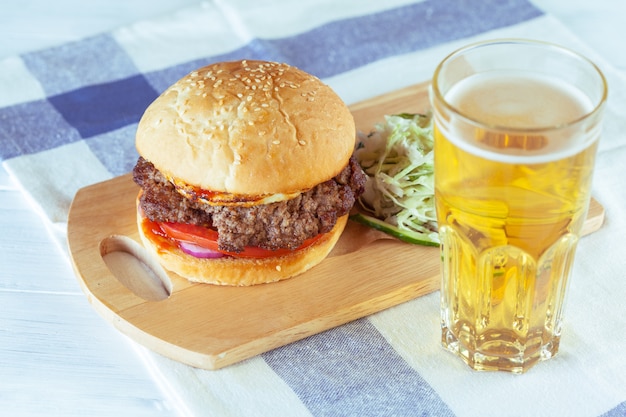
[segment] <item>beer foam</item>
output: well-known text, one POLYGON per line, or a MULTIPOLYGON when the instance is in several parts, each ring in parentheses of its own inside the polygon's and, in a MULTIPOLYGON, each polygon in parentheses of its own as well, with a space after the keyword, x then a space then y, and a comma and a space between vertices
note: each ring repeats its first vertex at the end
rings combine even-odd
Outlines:
POLYGON ((461 115, 494 129, 476 129, 474 124, 445 122, 438 124, 442 132, 454 144, 465 151, 486 159, 509 163, 542 163, 569 157, 584 150, 599 138, 599 127, 586 132, 583 125, 570 126, 593 110, 593 104, 590 98, 575 86, 557 77, 520 71, 494 71, 471 76, 456 84, 446 93, 445 98, 461 115))

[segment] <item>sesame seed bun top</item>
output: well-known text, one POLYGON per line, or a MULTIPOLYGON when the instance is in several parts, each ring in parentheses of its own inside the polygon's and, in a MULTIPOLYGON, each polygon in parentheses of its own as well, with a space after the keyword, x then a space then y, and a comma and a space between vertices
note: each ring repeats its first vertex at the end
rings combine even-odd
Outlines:
POLYGON ((206 190, 248 195, 292 193, 308 189, 337 175, 347 164, 355 144, 355 128, 351 112, 332 89, 315 77, 289 65, 262 61, 243 60, 213 64, 192 72, 171 86, 148 107, 139 124, 136 136, 136 146, 139 153, 166 176, 206 190))

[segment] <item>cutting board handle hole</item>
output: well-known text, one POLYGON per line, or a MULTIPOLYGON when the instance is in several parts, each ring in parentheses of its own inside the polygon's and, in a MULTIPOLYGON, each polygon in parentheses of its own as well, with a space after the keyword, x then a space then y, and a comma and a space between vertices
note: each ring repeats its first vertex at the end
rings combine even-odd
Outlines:
POLYGON ((150 257, 143 247, 127 236, 115 235, 103 239, 100 243, 100 253, 109 270, 118 281, 137 296, 148 301, 160 301, 169 298, 172 292, 172 284, 169 277, 158 262, 150 257))

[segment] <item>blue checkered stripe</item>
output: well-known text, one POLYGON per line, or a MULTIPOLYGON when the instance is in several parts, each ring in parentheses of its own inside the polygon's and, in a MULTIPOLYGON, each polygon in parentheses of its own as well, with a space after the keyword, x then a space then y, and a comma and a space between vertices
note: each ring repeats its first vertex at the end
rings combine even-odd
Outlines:
POLYGON ((192 70, 213 62, 246 58, 281 61, 294 65, 321 78, 329 77, 389 57, 407 53, 527 20, 542 15, 540 11, 524 0, 488 1, 465 8, 459 7, 461 0, 439 0, 413 4, 368 15, 330 22, 290 37, 275 39, 256 38, 236 49, 219 55, 209 56, 153 71, 141 73, 127 53, 111 34, 103 34, 76 42, 21 56, 26 66, 44 88, 46 98, 0 108, 0 159, 4 160, 53 148, 85 139, 91 150, 114 176, 130 171, 136 158, 134 147, 134 129, 144 110, 165 88, 192 70), (109 154, 114 146, 117 150, 114 158, 109 154), (439 17, 429 21, 426 16, 439 17))

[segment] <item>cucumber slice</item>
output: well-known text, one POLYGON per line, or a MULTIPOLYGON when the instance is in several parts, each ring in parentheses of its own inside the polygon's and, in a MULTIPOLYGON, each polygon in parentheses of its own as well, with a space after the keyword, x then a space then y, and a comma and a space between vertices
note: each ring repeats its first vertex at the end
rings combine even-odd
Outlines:
POLYGON ((381 231, 390 235, 400 240, 408 243, 429 246, 439 246, 439 242, 426 234, 413 231, 400 229, 396 226, 383 221, 375 217, 365 215, 361 213, 350 215, 350 219, 357 222, 381 231))

